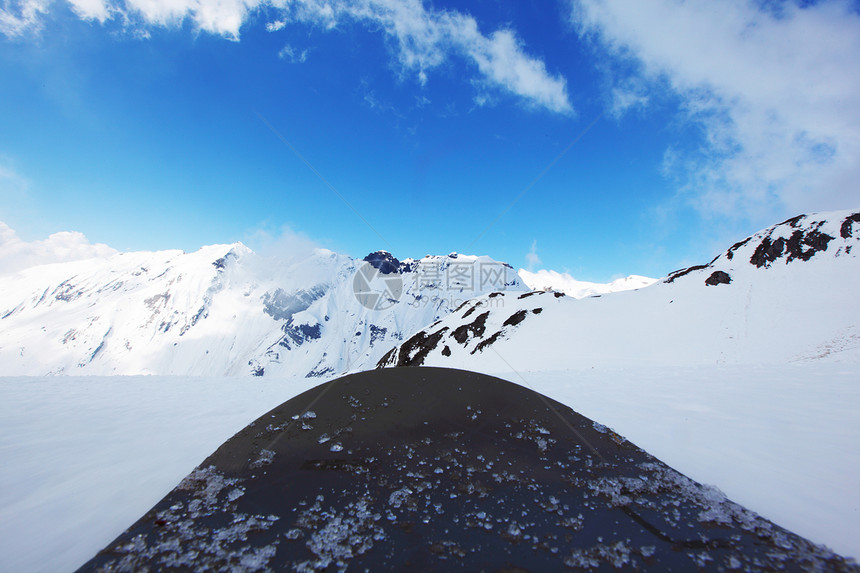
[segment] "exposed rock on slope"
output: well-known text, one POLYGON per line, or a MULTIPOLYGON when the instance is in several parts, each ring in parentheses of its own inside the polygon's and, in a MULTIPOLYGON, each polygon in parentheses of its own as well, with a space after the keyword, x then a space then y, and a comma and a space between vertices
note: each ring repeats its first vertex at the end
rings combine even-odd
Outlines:
POLYGON ((586 368, 595 366, 678 365, 737 363, 778 363, 813 360, 860 360, 860 301, 854 292, 860 281, 857 246, 860 241, 860 213, 838 212, 794 217, 735 244, 709 263, 673 272, 662 283, 640 290, 576 300, 553 293, 493 293, 476 299, 384 356, 377 366, 443 365, 487 371, 586 368))

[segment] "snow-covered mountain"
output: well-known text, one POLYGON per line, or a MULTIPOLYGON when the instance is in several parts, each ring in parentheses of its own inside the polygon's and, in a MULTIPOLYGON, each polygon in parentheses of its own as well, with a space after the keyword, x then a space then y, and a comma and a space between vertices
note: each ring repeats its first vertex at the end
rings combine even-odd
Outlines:
POLYGON ((560 292, 492 293, 477 298, 428 329, 419 332, 385 357, 380 365, 435 365, 493 371, 506 364, 516 370, 545 370, 618 366, 790 363, 819 360, 860 361, 860 297, 855 296, 860 279, 860 214, 846 211, 799 216, 769 228, 739 242, 707 264, 672 272, 660 283, 641 290, 575 300, 560 292))
POLYGON ((732 498, 784 527, 849 556, 860 557, 860 497, 855 476, 860 475, 860 385, 860 303, 855 290, 860 281, 860 212, 838 212, 797 217, 740 241, 708 264, 676 272, 648 288, 576 299, 558 292, 529 293, 510 268, 485 258, 454 256, 398 261, 386 253, 374 253, 364 262, 319 249, 305 256, 260 257, 241 245, 212 246, 196 252, 128 253, 105 259, 45 266, 0 278, 0 374, 57 372, 91 374, 74 382, 56 377, 0 379, 0 562, 13 571, 73 570, 146 511, 222 441, 277 404, 317 385, 322 378, 306 377, 324 357, 323 369, 364 369, 397 343, 382 364, 431 364, 487 372, 530 387, 607 426, 696 481, 715 485, 732 498), (110 372, 213 373, 205 378, 98 376, 110 372), (246 376, 255 370, 266 375, 250 388, 246 376))
POLYGON ((518 276, 531 290, 551 290, 563 293, 577 299, 590 296, 637 289, 652 285, 660 280, 638 275, 632 275, 614 280, 608 283, 597 283, 578 280, 566 273, 560 273, 556 271, 543 269, 533 272, 523 269, 518 269, 518 276))
POLYGON ((381 250, 359 261, 321 248, 302 255, 261 257, 240 244, 208 246, 190 254, 179 251, 121 253, 110 257, 39 266, 0 278, 0 371, 5 375, 92 374, 260 375, 330 377, 355 368, 372 367, 385 351, 476 295, 501 289, 519 292, 527 290, 510 266, 487 258, 453 254, 400 261, 381 250))

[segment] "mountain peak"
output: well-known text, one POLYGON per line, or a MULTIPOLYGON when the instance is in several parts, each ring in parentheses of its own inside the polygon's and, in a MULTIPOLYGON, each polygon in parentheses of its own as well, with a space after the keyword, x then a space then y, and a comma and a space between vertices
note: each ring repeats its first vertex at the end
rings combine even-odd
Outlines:
POLYGON ((389 274, 402 272, 409 269, 402 269, 404 265, 396 258, 388 252, 383 250, 378 250, 367 255, 363 260, 378 270, 383 274, 389 274))
POLYGON ((805 262, 822 257, 821 253, 828 252, 830 257, 857 256, 851 252, 860 240, 860 211, 833 211, 798 215, 758 232, 735 244, 706 264, 693 266, 670 273, 664 282, 671 283, 684 276, 700 271, 721 272, 720 279, 714 278, 708 285, 727 284, 726 276, 730 278, 733 271, 740 271, 744 268, 768 269, 778 264, 789 265, 797 261, 805 262))

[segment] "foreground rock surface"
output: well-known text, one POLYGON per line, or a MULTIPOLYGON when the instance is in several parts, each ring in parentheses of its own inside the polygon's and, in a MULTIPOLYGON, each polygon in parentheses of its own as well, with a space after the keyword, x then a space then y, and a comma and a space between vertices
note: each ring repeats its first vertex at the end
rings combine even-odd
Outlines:
POLYGON ((231 438, 142 518, 79 570, 86 571, 196 570, 297 571, 418 569, 447 570, 627 570, 858 571, 856 564, 779 527, 725 498, 719 491, 686 478, 605 427, 529 389, 485 375, 443 368, 396 368, 355 374, 328 382, 285 402, 231 438))

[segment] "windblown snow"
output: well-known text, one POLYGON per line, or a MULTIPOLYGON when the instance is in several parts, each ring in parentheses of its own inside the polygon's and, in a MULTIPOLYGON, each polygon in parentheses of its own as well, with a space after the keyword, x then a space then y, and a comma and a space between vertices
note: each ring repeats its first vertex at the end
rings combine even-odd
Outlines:
POLYGON ((43 266, 0 277, 0 374, 0 491, 0 571, 56 571, 75 569, 147 510, 228 437, 268 409, 318 383, 345 372, 380 366, 431 364, 490 373, 539 391, 606 425, 695 480, 717 486, 732 499, 787 528, 849 556, 860 557, 860 369, 860 260, 860 213, 847 211, 798 216, 736 243, 707 264, 677 271, 649 286, 630 277, 623 292, 592 291, 558 281, 537 286, 528 275, 485 257, 447 256, 399 261, 384 251, 358 261, 323 249, 285 262, 263 260, 241 244, 206 247, 196 252, 124 253, 105 258, 43 266), (173 377, 107 377, 116 374, 159 374, 173 377))

